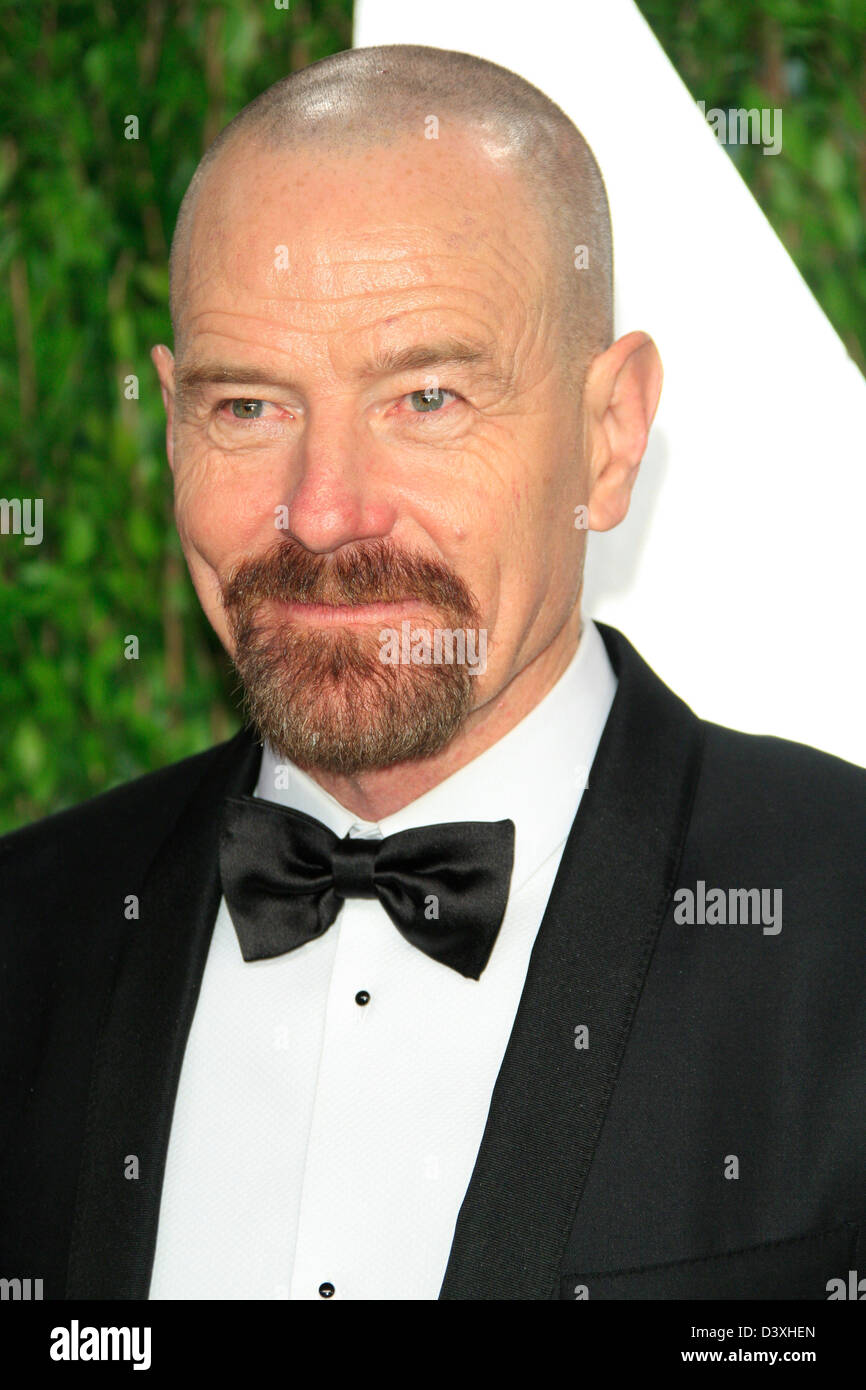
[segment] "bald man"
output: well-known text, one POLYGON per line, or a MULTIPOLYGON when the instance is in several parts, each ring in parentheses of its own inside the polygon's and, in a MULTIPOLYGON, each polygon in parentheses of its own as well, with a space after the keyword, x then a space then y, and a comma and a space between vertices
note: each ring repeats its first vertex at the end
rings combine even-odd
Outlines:
POLYGON ((602 177, 582 136, 551 101, 516 75, 469 55, 400 46, 342 52, 278 83, 243 110, 206 153, 182 202, 170 258, 174 349, 155 347, 179 534, 199 601, 239 673, 248 723, 231 741, 14 834, 3 840, 6 999, 2 1272, 43 1278, 46 1298, 342 1300, 827 1299, 862 1267, 866 1193, 864 945, 866 774, 815 750, 705 724, 659 681, 621 634, 581 615, 586 530, 609 530, 625 517, 661 389, 659 354, 643 331, 613 340, 611 232, 602 177))

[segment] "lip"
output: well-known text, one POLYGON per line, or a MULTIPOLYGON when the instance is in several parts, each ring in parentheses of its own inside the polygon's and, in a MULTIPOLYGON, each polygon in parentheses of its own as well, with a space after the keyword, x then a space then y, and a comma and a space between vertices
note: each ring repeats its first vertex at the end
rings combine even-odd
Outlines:
POLYGON ((418 601, 405 600, 361 605, 332 605, 291 602, 278 602, 274 606, 288 618, 320 626, 343 625, 358 625, 374 623, 393 625, 406 619, 419 618, 423 620, 424 610, 418 601))

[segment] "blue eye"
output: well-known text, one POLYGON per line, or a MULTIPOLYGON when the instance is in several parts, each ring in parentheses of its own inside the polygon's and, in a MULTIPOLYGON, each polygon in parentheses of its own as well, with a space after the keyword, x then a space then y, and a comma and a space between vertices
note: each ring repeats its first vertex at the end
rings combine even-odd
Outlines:
POLYGON ((265 403, 261 400, 255 399, 233 399, 230 403, 232 415, 239 419, 257 419, 261 417, 265 403))
POLYGON ((445 403, 445 397, 451 393, 441 389, 426 388, 410 393, 409 398, 414 408, 418 407, 416 413, 429 413, 439 411, 445 403))

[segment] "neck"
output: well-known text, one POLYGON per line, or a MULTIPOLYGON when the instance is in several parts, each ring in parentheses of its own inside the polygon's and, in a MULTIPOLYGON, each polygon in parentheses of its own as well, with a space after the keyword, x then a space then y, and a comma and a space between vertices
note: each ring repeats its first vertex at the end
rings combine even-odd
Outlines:
POLYGON ((440 752, 426 759, 402 762, 349 777, 312 768, 305 769, 310 777, 349 811, 363 820, 378 821, 398 811, 445 780, 501 739, 539 703, 566 670, 578 647, 580 635, 580 607, 578 603, 563 627, 547 647, 471 713, 462 729, 440 752))

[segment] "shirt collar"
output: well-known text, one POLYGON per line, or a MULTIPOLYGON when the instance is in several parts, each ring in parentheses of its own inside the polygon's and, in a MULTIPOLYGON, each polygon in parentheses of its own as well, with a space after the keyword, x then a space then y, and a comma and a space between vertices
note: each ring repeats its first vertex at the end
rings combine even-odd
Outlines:
POLYGON ((282 761, 265 743, 255 795, 299 810, 323 822, 336 836, 384 837, 403 830, 445 822, 513 820, 515 827, 515 854, 510 891, 515 892, 567 838, 618 684, 596 624, 586 621, 576 653, 554 686, 516 726, 472 761, 398 811, 375 822, 360 820, 293 763, 282 761))

